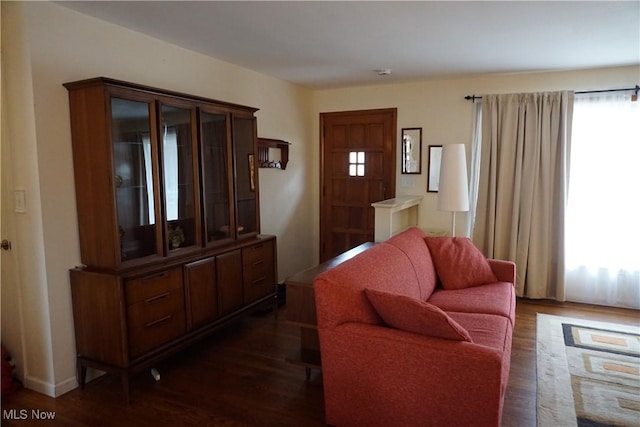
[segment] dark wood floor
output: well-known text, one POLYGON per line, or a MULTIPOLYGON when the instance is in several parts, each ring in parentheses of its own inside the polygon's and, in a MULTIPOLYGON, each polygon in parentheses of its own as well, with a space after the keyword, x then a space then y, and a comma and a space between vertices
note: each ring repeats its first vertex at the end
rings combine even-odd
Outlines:
MULTIPOLYGON (((310 380, 306 381, 304 368, 286 363, 284 358, 298 347, 298 329, 285 321, 284 308, 280 308, 279 320, 275 320, 272 313, 257 314, 235 324, 197 345, 158 365, 162 380, 157 382, 146 372, 132 379, 132 405, 123 404, 118 378, 105 375, 88 384, 84 391, 77 389, 55 399, 24 389, 2 400, 3 426, 42 425, 42 421, 32 420, 18 421, 5 418, 9 409, 26 410, 30 416, 32 410, 55 411, 55 424, 73 426, 279 426, 324 426, 324 415, 321 372, 313 371, 310 380)), ((516 323, 513 339, 510 379, 505 399, 503 426, 535 427, 536 377, 535 346, 535 322, 537 312, 596 320, 638 325, 640 316, 637 311, 576 304, 519 300, 516 313, 516 323)))

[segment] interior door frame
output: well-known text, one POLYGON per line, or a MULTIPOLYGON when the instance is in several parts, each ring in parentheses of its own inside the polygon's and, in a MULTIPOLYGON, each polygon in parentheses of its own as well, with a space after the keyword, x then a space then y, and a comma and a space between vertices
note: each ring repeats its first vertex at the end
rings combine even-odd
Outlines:
POLYGON ((319 165, 320 169, 319 174, 319 240, 318 245, 320 262, 322 261, 323 253, 324 233, 323 208, 325 201, 325 194, 323 190, 325 176, 325 146, 324 129, 326 117, 331 116, 350 115, 380 113, 392 114, 392 127, 391 162, 391 176, 389 180, 389 190, 390 198, 394 198, 396 193, 397 157, 397 137, 398 133, 397 124, 397 107, 389 107, 389 108, 354 110, 319 113, 319 140, 320 160, 319 165))

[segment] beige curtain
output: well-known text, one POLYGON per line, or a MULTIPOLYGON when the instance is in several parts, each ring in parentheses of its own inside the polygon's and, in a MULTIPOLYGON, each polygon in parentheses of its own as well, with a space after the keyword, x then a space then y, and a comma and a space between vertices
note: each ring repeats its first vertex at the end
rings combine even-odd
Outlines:
POLYGON ((516 292, 519 297, 564 299, 564 227, 565 209, 568 190, 571 121, 573 104, 573 92, 565 92, 494 95, 483 96, 482 123, 482 140, 477 208, 473 240, 488 257, 513 260, 517 265, 516 292))

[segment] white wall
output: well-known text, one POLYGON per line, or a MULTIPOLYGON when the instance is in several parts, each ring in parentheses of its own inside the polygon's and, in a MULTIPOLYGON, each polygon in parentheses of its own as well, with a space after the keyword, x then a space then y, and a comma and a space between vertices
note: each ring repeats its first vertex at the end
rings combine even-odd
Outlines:
MULTIPOLYGON (((25 327, 21 334, 27 340, 23 358, 26 386, 50 395, 58 395, 75 387, 75 349, 68 269, 80 264, 68 103, 68 94, 62 83, 93 77, 103 76, 250 106, 258 108, 258 135, 291 141, 291 159, 285 171, 260 170, 262 233, 278 235, 279 280, 314 262, 311 219, 310 175, 305 165, 311 145, 309 136, 311 92, 307 89, 189 51, 126 29, 86 16, 49 2, 2 2, 2 25, 22 33, 24 37, 3 38, 3 47, 24 57, 22 69, 7 69, 6 87, 12 87, 14 93, 5 108, 20 108, 9 117, 10 128, 28 137, 9 138, 13 155, 21 163, 15 169, 14 185, 26 189, 28 213, 15 219, 22 222, 16 246, 24 247, 16 269, 22 273, 16 284, 3 284, 3 294, 14 295, 14 285, 23 292, 22 311, 25 327)), ((19 326, 2 323, 3 335, 9 336, 19 326)))
POLYGON ((51 336, 46 284, 45 255, 43 248, 43 215, 40 196, 40 178, 37 166, 37 143, 34 125, 35 115, 31 82, 31 66, 28 50, 28 37, 24 27, 22 10, 19 4, 8 6, 7 2, 2 2, 2 152, 3 179, 12 187, 3 186, 2 204, 12 204, 11 194, 6 194, 7 190, 21 189, 26 190, 26 212, 16 214, 10 209, 3 209, 3 225, 10 224, 13 229, 2 232, 4 236, 10 235, 12 242, 11 256, 3 253, 2 296, 2 340, 14 357, 18 373, 26 379, 26 386, 45 392, 50 392, 53 381, 51 336))
MULTIPOLYGON (((397 107, 398 142, 396 195, 425 195, 420 210, 420 226, 425 229, 450 230, 451 213, 438 211, 436 207, 437 193, 426 193, 427 175, 427 146, 462 142, 467 145, 467 158, 469 162, 473 119, 473 103, 464 99, 465 95, 563 90, 592 90, 633 87, 640 82, 640 66, 589 70, 539 73, 506 74, 452 79, 445 79, 399 84, 393 84, 318 91, 314 93, 313 126, 317 130, 319 113, 326 112, 397 107), (400 133, 402 127, 423 127, 423 170, 421 175, 400 175, 400 133)), ((314 202, 319 198, 319 166, 314 164, 314 202)), ((467 214, 458 214, 456 222, 457 235, 461 235, 467 214)), ((319 136, 317 131, 314 136, 314 151, 319 152, 319 136)))

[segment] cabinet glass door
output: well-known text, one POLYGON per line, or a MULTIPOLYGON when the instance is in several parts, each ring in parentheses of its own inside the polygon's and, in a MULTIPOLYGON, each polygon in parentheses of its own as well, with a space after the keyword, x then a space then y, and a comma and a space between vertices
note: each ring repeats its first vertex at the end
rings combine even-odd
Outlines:
POLYGON ((255 142, 254 119, 235 116, 233 118, 233 138, 236 179, 236 202, 237 224, 237 233, 238 237, 257 233, 258 229, 257 193, 258 189, 256 162, 254 148, 255 142))
POLYGON ((157 253, 155 199, 153 184, 153 160, 155 148, 152 143, 150 133, 150 103, 112 97, 111 102, 113 152, 114 158, 114 182, 121 258, 123 262, 157 253))
POLYGON ((234 225, 231 221, 230 208, 230 192, 228 175, 229 165, 227 129, 227 115, 223 113, 213 113, 201 111, 201 124, 202 164, 205 225, 205 239, 208 244, 220 243, 225 240, 234 238, 234 225))
POLYGON ((166 105, 161 105, 161 121, 160 138, 162 145, 162 173, 164 189, 164 204, 166 219, 166 242, 170 251, 199 244, 197 226, 197 192, 195 187, 194 170, 194 147, 192 121, 192 110, 188 108, 182 108, 166 105))

